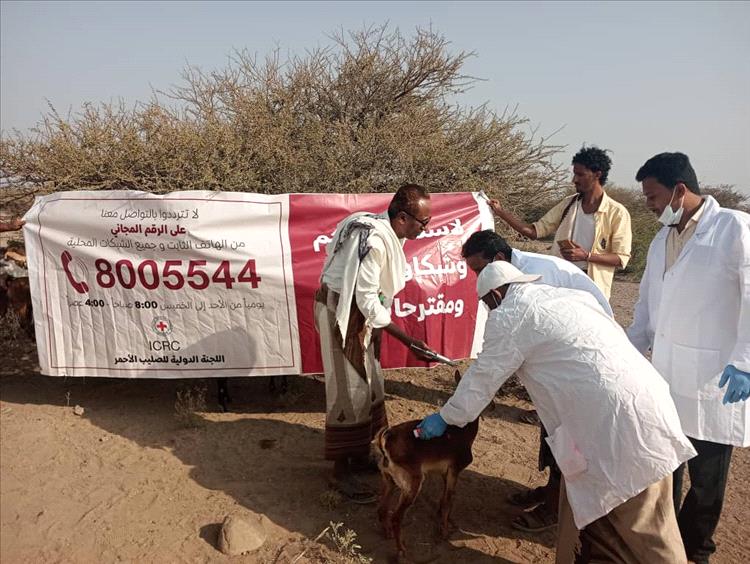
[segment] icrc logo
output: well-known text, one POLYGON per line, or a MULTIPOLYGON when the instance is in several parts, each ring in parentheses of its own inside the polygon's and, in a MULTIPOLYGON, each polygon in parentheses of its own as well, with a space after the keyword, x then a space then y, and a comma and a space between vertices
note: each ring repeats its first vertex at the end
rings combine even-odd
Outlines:
POLYGON ((152 322, 152 328, 157 334, 162 335, 168 335, 172 333, 172 326, 170 322, 167 318, 163 317, 155 317, 152 322))

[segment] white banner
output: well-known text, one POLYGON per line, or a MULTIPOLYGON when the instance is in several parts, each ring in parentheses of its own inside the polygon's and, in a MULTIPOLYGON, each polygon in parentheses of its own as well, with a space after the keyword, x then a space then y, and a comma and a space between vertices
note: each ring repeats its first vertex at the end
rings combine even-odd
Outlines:
POLYGON ((301 372, 298 330, 288 230, 288 195, 271 196, 222 192, 177 192, 164 196, 128 191, 58 193, 39 198, 26 215, 25 234, 41 373, 59 376, 152 377, 189 377, 297 374, 301 372))

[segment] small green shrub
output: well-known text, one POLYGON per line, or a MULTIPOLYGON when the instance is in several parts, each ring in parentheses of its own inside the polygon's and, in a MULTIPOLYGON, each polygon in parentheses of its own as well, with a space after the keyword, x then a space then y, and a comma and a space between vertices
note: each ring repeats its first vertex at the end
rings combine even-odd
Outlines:
POLYGON ((360 553, 362 547, 357 542, 357 533, 351 529, 345 528, 343 523, 339 523, 329 522, 329 526, 326 531, 325 536, 333 543, 334 547, 339 554, 343 556, 347 564, 368 564, 372 562, 372 559, 360 553))

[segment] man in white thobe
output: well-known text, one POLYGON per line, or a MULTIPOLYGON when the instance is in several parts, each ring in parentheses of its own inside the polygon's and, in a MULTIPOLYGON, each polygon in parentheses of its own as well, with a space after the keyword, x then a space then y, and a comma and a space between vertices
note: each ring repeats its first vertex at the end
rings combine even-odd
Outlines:
POLYGON ((380 333, 385 330, 406 346, 429 350, 425 343, 406 335, 391 319, 390 307, 394 297, 404 286, 406 261, 402 247, 405 239, 415 239, 424 231, 430 220, 431 206, 429 193, 418 184, 406 184, 396 192, 386 213, 357 212, 347 217, 337 226, 333 239, 327 247, 327 257, 321 276, 321 285, 315 296, 315 319, 320 338, 326 388, 325 457, 334 463, 330 485, 354 502, 371 503, 376 500, 375 492, 355 478, 356 474, 367 469, 371 442, 375 434, 387 424, 383 379, 380 363, 380 333))
POLYGON ((547 440, 564 477, 560 503, 560 520, 556 562, 563 563, 604 560, 630 563, 687 562, 673 511, 671 484, 673 470, 696 453, 680 428, 677 413, 666 385, 646 359, 630 344, 621 327, 585 292, 530 283, 539 277, 524 274, 507 262, 494 262, 483 269, 477 280, 478 295, 491 310, 485 328, 483 350, 461 380, 455 392, 438 413, 428 416, 420 425, 423 439, 442 435, 448 425, 463 426, 477 418, 509 376, 516 372, 526 387, 550 436, 547 440))

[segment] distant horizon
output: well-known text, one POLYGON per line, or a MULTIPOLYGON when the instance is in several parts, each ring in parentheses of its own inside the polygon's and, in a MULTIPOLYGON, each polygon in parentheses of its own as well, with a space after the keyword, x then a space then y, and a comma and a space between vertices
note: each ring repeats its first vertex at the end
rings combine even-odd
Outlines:
POLYGON ((108 103, 122 99, 128 107, 180 82, 180 73, 187 63, 208 71, 222 69, 235 48, 263 56, 278 46, 283 54, 304 54, 305 49, 331 44, 326 35, 336 29, 356 30, 388 21, 409 36, 414 28, 431 26, 449 40, 451 52, 476 52, 464 65, 463 73, 483 79, 454 100, 463 107, 486 105, 499 114, 507 106, 530 120, 526 132, 534 130, 550 144, 567 146, 553 161, 569 168, 571 158, 585 143, 612 151, 611 185, 640 189, 634 175, 646 159, 663 151, 681 151, 689 155, 702 186, 732 185, 739 192, 750 194, 750 3, 716 2, 587 3, 573 2, 432 3, 428 2, 257 2, 1 2, 0 7, 0 128, 5 137, 15 128, 27 136, 47 111, 46 97, 62 116, 79 111, 85 102, 108 103))

